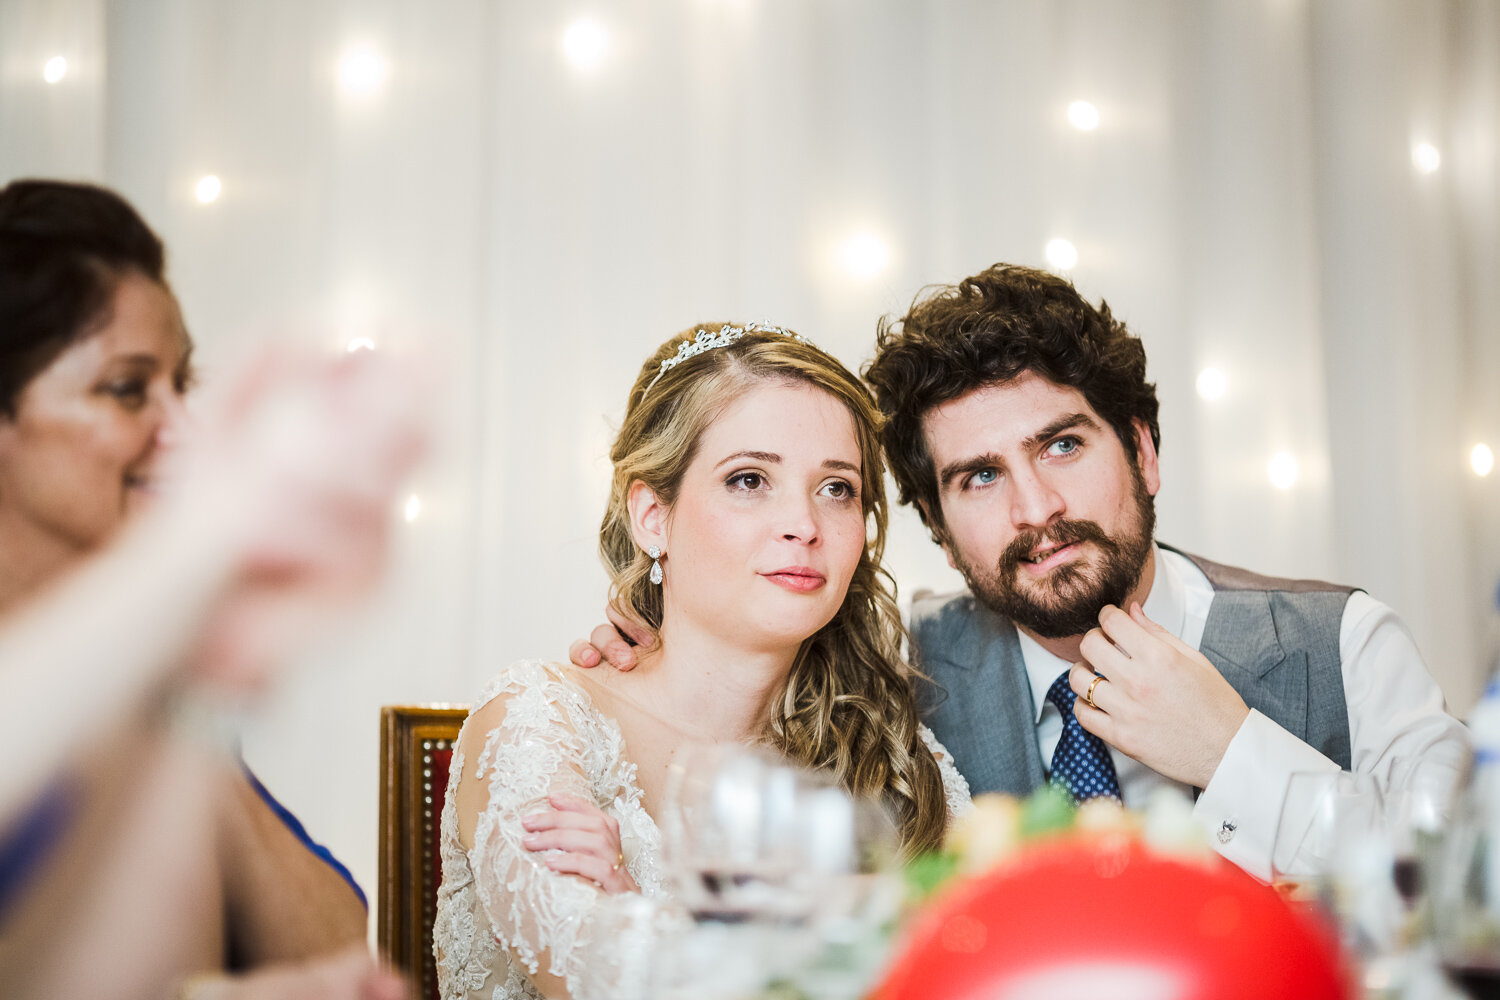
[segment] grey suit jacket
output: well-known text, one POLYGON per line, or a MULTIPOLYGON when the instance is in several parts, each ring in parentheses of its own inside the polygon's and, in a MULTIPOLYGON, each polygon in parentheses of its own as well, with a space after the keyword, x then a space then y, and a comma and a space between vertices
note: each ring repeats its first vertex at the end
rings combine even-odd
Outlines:
MULTIPOLYGON (((1347 769, 1351 753, 1339 647, 1343 608, 1352 589, 1314 581, 1295 581, 1265 577, 1182 553, 1203 571, 1215 589, 1200 649, 1248 704, 1347 769)), ((1015 626, 967 593, 920 597, 914 603, 910 622, 917 665, 930 679, 920 684, 917 697, 929 727, 950 752, 974 793, 993 791, 1024 796, 1046 780, 1047 769, 1035 739, 1035 708, 1015 626)))

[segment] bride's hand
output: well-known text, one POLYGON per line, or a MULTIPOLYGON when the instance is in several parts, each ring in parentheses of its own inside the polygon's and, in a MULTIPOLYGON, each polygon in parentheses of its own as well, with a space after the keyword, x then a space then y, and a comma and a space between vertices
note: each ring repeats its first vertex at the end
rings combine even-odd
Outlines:
POLYGON ((542 860, 552 870, 589 879, 611 894, 640 891, 625 865, 617 821, 591 803, 572 796, 558 794, 548 797, 553 810, 523 817, 522 824, 527 833, 523 838, 523 845, 529 850, 537 852, 556 850, 560 853, 546 854, 542 860))

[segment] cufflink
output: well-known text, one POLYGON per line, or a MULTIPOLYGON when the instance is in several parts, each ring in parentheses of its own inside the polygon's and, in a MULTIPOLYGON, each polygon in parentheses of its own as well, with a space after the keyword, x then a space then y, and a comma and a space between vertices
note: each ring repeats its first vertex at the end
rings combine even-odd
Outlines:
POLYGON ((1225 845, 1232 840, 1237 829, 1237 824, 1231 820, 1224 820, 1221 824, 1216 834, 1218 842, 1225 845))

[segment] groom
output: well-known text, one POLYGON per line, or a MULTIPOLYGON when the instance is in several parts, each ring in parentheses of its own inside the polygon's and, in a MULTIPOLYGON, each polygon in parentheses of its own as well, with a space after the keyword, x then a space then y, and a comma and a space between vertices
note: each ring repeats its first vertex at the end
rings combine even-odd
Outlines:
POLYGON ((1064 279, 1030 268, 997 265, 958 284, 925 292, 900 321, 882 320, 875 359, 864 372, 888 421, 884 445, 903 502, 912 503, 969 588, 961 594, 916 599, 910 621, 918 664, 933 682, 924 693, 930 724, 974 789, 1025 794, 1052 776, 1083 798, 1110 794, 1137 808, 1162 786, 1194 800, 1193 813, 1223 855, 1259 877, 1269 878, 1272 837, 1288 777, 1293 771, 1343 768, 1404 783, 1416 772, 1455 783, 1468 754, 1465 729, 1449 715, 1408 631, 1390 610, 1361 591, 1316 582, 1272 579, 1191 556, 1153 541, 1154 498, 1160 488, 1158 404, 1141 343, 1101 304, 1096 310, 1064 279))

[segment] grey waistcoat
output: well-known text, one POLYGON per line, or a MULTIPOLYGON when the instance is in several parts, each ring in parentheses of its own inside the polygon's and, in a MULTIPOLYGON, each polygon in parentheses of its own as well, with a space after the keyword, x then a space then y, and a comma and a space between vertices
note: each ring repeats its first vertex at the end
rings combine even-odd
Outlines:
MULTIPOLYGON (((1182 553, 1204 572, 1214 589, 1200 650, 1251 706, 1346 769, 1350 767, 1350 741, 1339 644, 1343 610, 1352 589, 1319 582, 1268 578, 1182 553)), ((949 751, 975 794, 992 791, 1024 796, 1045 781, 1046 770, 1035 738, 1035 708, 1015 627, 966 592, 954 595, 919 597, 914 601, 910 623, 917 665, 931 680, 919 685, 918 698, 928 725, 949 751)))

